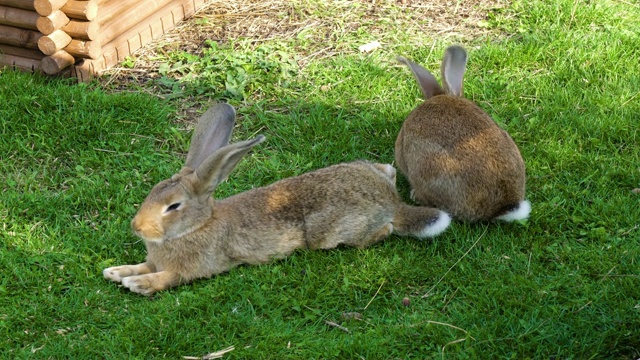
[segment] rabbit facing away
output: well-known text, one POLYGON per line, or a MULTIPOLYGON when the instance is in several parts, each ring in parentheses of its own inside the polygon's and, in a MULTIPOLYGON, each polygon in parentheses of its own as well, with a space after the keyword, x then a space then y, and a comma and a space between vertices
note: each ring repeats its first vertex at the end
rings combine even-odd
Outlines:
POLYGON ((396 171, 391 165, 358 161, 339 164, 276 182, 268 186, 254 189, 220 200, 212 198, 217 185, 223 182, 246 153, 266 139, 261 134, 251 140, 228 144, 235 121, 235 110, 228 104, 218 104, 210 109, 200 118, 193 135, 184 167, 178 173, 156 185, 141 205, 131 224, 134 233, 143 239, 147 250, 146 261, 140 264, 111 267, 103 270, 104 278, 117 282, 134 292, 147 295, 201 278, 210 277, 242 264, 260 264, 288 256, 297 249, 330 249, 342 244, 363 248, 383 239, 392 233, 411 235, 420 238, 435 236, 445 230, 450 222, 449 214, 429 207, 411 206, 402 202, 395 186, 396 171))
POLYGON ((476 104, 463 97, 463 80, 467 59, 466 51, 461 46, 451 46, 446 49, 441 66, 442 88, 431 73, 419 65, 400 56, 397 60, 410 68, 426 100, 409 114, 402 126, 395 143, 395 154, 397 166, 406 177, 412 188, 412 198, 422 205, 436 207, 449 213, 453 218, 470 222, 496 220, 513 221, 527 218, 531 210, 531 204, 525 200, 525 165, 517 146, 507 132, 500 128, 494 120, 476 104))

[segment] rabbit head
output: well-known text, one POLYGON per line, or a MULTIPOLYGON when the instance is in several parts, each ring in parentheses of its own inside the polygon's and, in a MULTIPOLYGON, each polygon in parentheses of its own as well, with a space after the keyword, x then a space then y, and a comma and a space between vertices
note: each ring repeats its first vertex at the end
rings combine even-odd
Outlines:
POLYGON ((131 224, 133 231, 144 240, 159 242, 180 237, 198 228, 212 215, 213 209, 211 196, 219 184, 226 179, 229 174, 242 158, 252 148, 265 140, 264 136, 260 135, 253 139, 228 145, 235 121, 235 110, 229 104, 218 104, 207 111, 200 119, 194 132, 185 164, 180 171, 169 179, 160 182, 153 188, 140 207, 131 224))

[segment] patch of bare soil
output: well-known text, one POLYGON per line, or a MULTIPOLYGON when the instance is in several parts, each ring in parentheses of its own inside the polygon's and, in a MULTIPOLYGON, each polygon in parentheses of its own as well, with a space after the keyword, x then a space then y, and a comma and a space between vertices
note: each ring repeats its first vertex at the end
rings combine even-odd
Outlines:
POLYGON ((137 52, 133 68, 114 68, 107 72, 102 82, 119 88, 118 84, 129 83, 143 84, 157 76, 158 60, 164 53, 180 50, 199 55, 207 39, 219 42, 242 38, 258 42, 274 39, 286 39, 305 35, 305 48, 295 49, 306 59, 329 56, 353 50, 341 48, 337 40, 342 34, 364 30, 373 36, 383 39, 390 30, 397 31, 399 27, 409 37, 413 34, 435 38, 451 38, 456 41, 478 38, 488 35, 490 31, 481 24, 491 10, 507 7, 509 0, 336 0, 331 1, 313 0, 214 0, 190 19, 182 23, 178 28, 137 52))

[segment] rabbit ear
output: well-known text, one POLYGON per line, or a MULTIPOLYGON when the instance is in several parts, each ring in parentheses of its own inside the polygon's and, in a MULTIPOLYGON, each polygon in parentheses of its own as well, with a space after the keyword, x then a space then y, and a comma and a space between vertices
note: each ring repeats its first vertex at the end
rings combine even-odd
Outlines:
POLYGON ((445 93, 444 91, 435 78, 430 72, 421 66, 403 57, 397 57, 397 61, 401 62, 409 67, 418 83, 419 86, 425 98, 425 100, 437 95, 440 95, 445 93))
POLYGON ((466 50, 459 46, 451 46, 446 49, 441 68, 441 72, 442 80, 446 93, 450 95, 463 96, 463 79, 466 68, 467 58, 466 50))
POLYGON ((255 139, 249 140, 225 146, 209 156, 195 169, 195 175, 198 179, 194 184, 195 191, 199 195, 205 194, 209 196, 221 182, 225 180, 242 158, 245 155, 255 146, 263 142, 266 138, 262 135, 258 135, 255 139))
POLYGON ((206 158, 217 150, 227 145, 232 133, 235 121, 235 110, 231 105, 224 103, 220 103, 207 110, 199 119, 193 134, 185 165, 193 169, 197 168, 206 158))

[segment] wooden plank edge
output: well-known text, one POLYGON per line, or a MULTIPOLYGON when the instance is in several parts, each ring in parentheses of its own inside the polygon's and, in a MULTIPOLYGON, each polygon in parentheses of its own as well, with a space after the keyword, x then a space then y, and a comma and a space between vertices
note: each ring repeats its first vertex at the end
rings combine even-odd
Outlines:
POLYGON ((79 82, 87 82, 109 70, 139 49, 147 45, 161 36, 172 30, 182 21, 188 19, 208 4, 212 0, 184 0, 179 2, 170 4, 171 5, 168 9, 163 9, 151 15, 137 26, 128 31, 102 47, 102 55, 97 59, 83 59, 70 67, 69 76, 77 78, 79 82))

